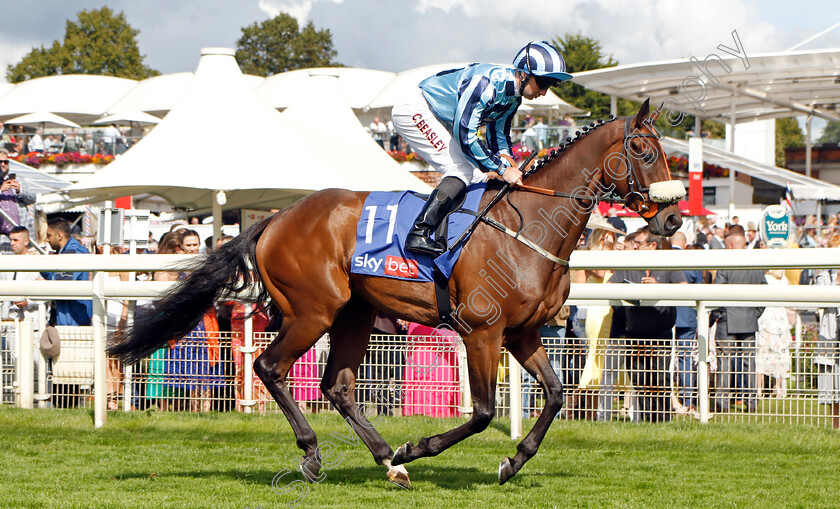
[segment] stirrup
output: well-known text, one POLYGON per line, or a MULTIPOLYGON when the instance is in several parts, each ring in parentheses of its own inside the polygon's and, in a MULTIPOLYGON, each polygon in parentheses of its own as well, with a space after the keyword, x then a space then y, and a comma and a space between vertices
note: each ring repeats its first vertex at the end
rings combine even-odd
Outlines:
POLYGON ((410 233, 407 237, 405 247, 406 250, 412 252, 416 252, 428 254, 436 256, 443 253, 446 250, 443 248, 429 237, 410 233))

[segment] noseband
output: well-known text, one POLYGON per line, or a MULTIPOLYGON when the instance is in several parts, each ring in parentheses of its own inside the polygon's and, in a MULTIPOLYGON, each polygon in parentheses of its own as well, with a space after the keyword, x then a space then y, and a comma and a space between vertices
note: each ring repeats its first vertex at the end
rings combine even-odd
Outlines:
MULTIPOLYGON (((567 193, 522 184, 513 188, 545 195, 591 201, 601 201, 611 203, 622 203, 626 207, 646 218, 653 217, 658 212, 660 205, 667 205, 678 202, 685 194, 684 187, 680 181, 670 181, 654 183, 649 187, 638 187, 640 179, 631 158, 627 154, 628 148, 633 138, 647 138, 660 139, 659 134, 642 133, 632 128, 633 117, 625 118, 622 144, 621 159, 627 168, 627 179, 628 191, 626 195, 622 197, 614 192, 604 193, 598 195, 567 193), (673 184, 673 182, 678 182, 681 191, 672 188, 668 189, 663 188, 673 184)), ((528 172, 524 175, 523 179, 535 173, 536 169, 528 172)), ((652 124, 648 123, 649 127, 656 132, 652 124)))

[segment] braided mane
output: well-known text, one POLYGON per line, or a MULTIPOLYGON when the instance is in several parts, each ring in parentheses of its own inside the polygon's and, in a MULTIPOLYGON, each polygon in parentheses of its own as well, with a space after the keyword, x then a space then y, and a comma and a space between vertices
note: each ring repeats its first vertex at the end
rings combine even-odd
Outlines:
POLYGON ((601 119, 591 123, 587 126, 583 126, 581 131, 575 131, 575 137, 566 137, 564 141, 556 148, 552 148, 543 158, 539 159, 532 169, 523 175, 523 180, 535 174, 552 160, 558 157, 576 142, 597 129, 613 122, 617 118, 611 114, 608 121, 601 119))

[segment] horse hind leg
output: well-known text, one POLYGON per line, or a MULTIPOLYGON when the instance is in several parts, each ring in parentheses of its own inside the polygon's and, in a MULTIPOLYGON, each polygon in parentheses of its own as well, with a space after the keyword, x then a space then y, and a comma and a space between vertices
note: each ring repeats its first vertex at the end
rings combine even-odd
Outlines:
MULTIPOLYGON (((391 460, 394 452, 377 431, 364 413, 357 405, 355 394, 356 374, 366 352, 377 310, 357 297, 351 299, 347 306, 340 312, 330 331, 330 352, 321 385, 322 392, 345 419, 348 424, 369 449, 377 463, 388 467, 387 478, 399 486, 407 488, 411 486, 408 473, 402 465, 392 465, 391 460)), ((346 441, 344 437, 333 434, 336 438, 346 441)))
POLYGON ((503 484, 517 473, 528 460, 535 455, 556 414, 563 408, 563 390, 561 382, 551 366, 544 348, 538 330, 515 338, 508 338, 506 347, 516 359, 542 386, 545 396, 545 406, 537 421, 531 430, 517 446, 517 454, 512 458, 507 457, 499 464, 499 483, 503 484))
POLYGON ((309 321, 287 319, 274 340, 254 362, 254 371, 278 404, 291 426, 295 435, 297 446, 304 451, 304 456, 300 465, 300 469, 306 479, 311 482, 317 480, 321 466, 317 448, 317 436, 305 418, 290 392, 286 383, 286 378, 294 362, 309 350, 326 331, 328 325, 314 320, 309 321))
POLYGON ((400 465, 422 457, 436 456, 448 448, 470 436, 485 430, 489 425, 495 414, 495 401, 496 381, 501 345, 501 335, 497 329, 472 335, 465 339, 470 386, 473 398, 473 414, 467 422, 442 434, 421 439, 417 444, 406 443, 399 447, 392 459, 393 465, 400 465))

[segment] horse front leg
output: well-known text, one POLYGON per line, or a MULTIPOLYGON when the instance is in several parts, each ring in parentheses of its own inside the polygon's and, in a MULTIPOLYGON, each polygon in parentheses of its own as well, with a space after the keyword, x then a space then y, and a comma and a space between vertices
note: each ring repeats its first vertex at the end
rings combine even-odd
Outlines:
POLYGON ((495 402, 496 382, 501 346, 501 336, 498 332, 494 333, 485 331, 480 334, 474 333, 464 339, 467 357, 469 379, 473 402, 473 412, 471 418, 465 423, 445 433, 421 439, 416 446, 409 442, 401 445, 392 458, 392 465, 400 465, 423 457, 436 456, 448 448, 470 436, 486 429, 495 415, 495 402))
POLYGON ((514 337, 508 337, 506 347, 520 364, 541 384, 545 395, 545 406, 533 428, 517 446, 517 454, 512 458, 503 459, 499 468, 499 483, 503 484, 517 473, 528 460, 535 455, 556 414, 563 408, 563 391, 562 384, 551 366, 537 330, 533 332, 514 337))

